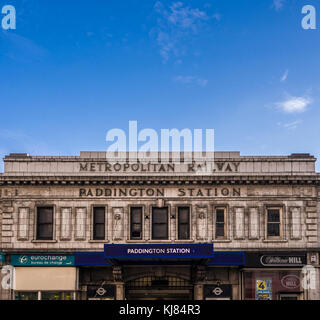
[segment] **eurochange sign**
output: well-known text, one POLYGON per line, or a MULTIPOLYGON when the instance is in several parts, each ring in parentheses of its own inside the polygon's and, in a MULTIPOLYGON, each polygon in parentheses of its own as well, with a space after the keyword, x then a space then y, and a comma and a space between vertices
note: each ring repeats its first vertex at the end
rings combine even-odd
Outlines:
POLYGON ((184 259, 195 258, 213 258, 213 244, 147 244, 149 245, 141 244, 134 244, 130 245, 122 244, 115 245, 111 244, 105 244, 104 249, 105 259, 136 259, 143 258, 141 259, 156 258, 175 259, 180 258, 184 259))
POLYGON ((74 256, 72 255, 58 254, 21 254, 19 255, 11 255, 11 265, 16 266, 28 266, 26 267, 37 266, 50 267, 50 266, 54 267, 61 266, 74 266, 74 256))

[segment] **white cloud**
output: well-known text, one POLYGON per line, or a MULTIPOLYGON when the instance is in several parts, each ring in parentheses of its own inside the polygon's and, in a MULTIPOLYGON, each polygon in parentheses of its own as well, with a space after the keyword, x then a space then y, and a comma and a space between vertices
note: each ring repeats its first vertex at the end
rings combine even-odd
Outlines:
POLYGON ((175 82, 180 83, 193 85, 197 85, 203 87, 204 87, 207 85, 208 81, 207 79, 203 79, 198 77, 192 76, 180 76, 182 75, 175 77, 174 80, 175 82))
POLYGON ((273 4, 272 7, 275 8, 276 11, 280 11, 283 7, 285 2, 285 0, 273 0, 273 4))
POLYGON ((197 8, 193 8, 186 6, 181 2, 174 2, 168 7, 158 0, 154 6, 154 10, 157 15, 157 26, 151 30, 150 34, 154 37, 160 49, 160 54, 163 59, 164 64, 169 60, 171 56, 180 56, 185 54, 188 41, 192 36, 198 34, 205 21, 209 20, 207 13, 197 8))
POLYGON ((313 102, 312 101, 310 98, 302 97, 288 97, 287 99, 281 102, 276 103, 277 106, 283 111, 287 113, 300 113, 305 112, 308 106, 309 105, 313 102))
POLYGON ((302 121, 301 120, 297 120, 292 122, 287 123, 283 123, 279 122, 278 125, 284 127, 285 129, 294 130, 298 127, 298 125, 302 123, 302 121))
POLYGON ((281 82, 285 82, 286 81, 288 76, 289 70, 287 69, 282 76, 280 80, 281 82))

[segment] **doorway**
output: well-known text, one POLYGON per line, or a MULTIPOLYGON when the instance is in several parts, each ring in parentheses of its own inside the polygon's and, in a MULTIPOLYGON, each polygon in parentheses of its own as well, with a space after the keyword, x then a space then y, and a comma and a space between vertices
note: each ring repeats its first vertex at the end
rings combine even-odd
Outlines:
POLYGON ((187 280, 177 277, 170 276, 164 277, 147 276, 139 278, 127 282, 125 286, 125 294, 127 300, 193 300, 193 285, 187 280))

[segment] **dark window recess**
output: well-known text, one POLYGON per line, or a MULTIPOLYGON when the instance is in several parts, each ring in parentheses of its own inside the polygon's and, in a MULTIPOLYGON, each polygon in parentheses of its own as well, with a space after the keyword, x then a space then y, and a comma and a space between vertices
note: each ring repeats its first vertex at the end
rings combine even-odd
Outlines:
POLYGON ((152 239, 159 240, 164 240, 168 239, 168 209, 169 208, 166 207, 162 208, 153 208, 152 211, 152 239))
POLYGON ((53 240, 53 207, 38 207, 37 210, 37 240, 53 240))
POLYGON ((178 239, 181 240, 185 240, 190 238, 190 208, 188 207, 179 207, 178 210, 178 239))
POLYGON ((217 209, 216 212, 216 238, 226 237, 225 236, 225 210, 223 209, 217 209))
POLYGON ((96 240, 104 240, 105 238, 105 207, 94 207, 93 212, 93 239, 96 240))
POLYGON ((267 212, 267 236, 272 237, 279 237, 280 235, 280 210, 278 209, 268 209, 267 212))
POLYGON ((142 239, 142 207, 131 207, 130 211, 131 233, 130 238, 133 239, 142 239))

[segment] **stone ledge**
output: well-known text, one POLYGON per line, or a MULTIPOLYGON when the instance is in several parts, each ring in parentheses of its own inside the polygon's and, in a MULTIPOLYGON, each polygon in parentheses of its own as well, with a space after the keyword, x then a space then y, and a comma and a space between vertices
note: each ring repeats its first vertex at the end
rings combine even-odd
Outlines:
POLYGON ((13 225, 13 219, 2 219, 2 225, 13 225))
POLYGON ((308 219, 307 217, 306 222, 306 224, 317 224, 318 220, 319 219, 314 218, 312 219, 308 219))
POLYGON ((318 233, 316 232, 318 231, 311 231, 307 230, 306 232, 306 236, 308 237, 312 236, 310 237, 315 236, 316 237, 318 233))
POLYGON ((307 207, 305 208, 306 212, 317 212, 317 207, 307 207))

